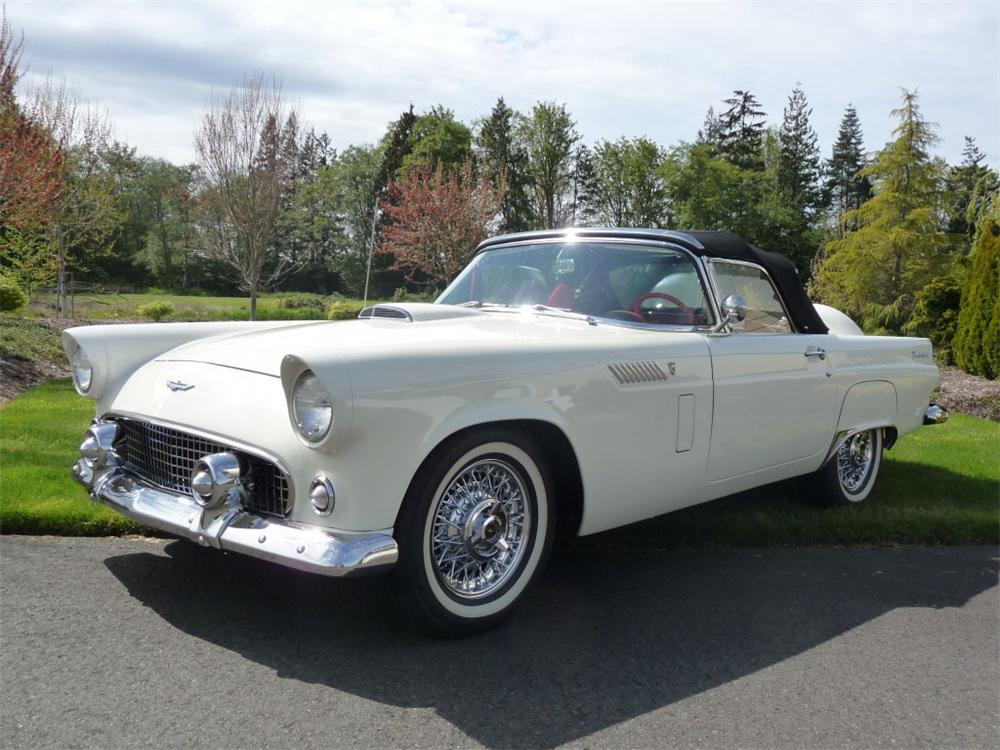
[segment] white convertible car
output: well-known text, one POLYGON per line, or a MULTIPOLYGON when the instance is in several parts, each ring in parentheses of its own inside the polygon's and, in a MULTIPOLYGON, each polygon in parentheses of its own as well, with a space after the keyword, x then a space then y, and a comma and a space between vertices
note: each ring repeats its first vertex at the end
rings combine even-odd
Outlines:
POLYGON ((865 336, 843 313, 809 302, 791 263, 726 233, 607 229, 583 229, 507 235, 483 242, 471 262, 434 304, 376 304, 352 322, 188 323, 81 327, 64 333, 77 391, 96 401, 97 417, 86 432, 73 473, 95 499, 144 524, 221 550, 247 554, 304 571, 336 576, 385 570, 389 593, 410 621, 440 632, 461 632, 490 625, 509 611, 541 569, 556 532, 591 534, 779 480, 811 473, 808 493, 833 504, 863 501, 873 489, 883 452, 902 435, 948 415, 927 400, 938 379, 930 344, 926 339, 865 336))

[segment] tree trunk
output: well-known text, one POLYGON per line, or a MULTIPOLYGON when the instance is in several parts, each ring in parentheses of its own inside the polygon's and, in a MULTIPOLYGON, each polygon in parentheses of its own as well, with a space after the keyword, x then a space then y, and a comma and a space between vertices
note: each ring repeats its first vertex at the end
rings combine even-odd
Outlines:
POLYGON ((57 317, 65 317, 66 307, 65 273, 66 273, 65 255, 63 249, 62 239, 60 235, 58 242, 57 255, 57 317))
POLYGON ((257 321, 257 289, 256 285, 252 285, 250 291, 250 321, 257 321))

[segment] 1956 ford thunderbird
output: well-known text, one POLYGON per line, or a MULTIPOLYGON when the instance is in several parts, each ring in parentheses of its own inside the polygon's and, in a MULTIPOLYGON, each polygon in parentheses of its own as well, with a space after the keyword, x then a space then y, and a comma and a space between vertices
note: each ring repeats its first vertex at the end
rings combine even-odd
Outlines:
POLYGON ((331 576, 387 571, 386 588, 408 619, 434 631, 459 632, 485 627, 505 615, 539 573, 556 532, 587 535, 789 477, 814 475, 807 492, 828 503, 860 503, 873 490, 883 451, 916 427, 948 417, 927 400, 938 379, 929 340, 866 336, 845 314, 809 301, 790 261, 724 233, 582 228, 502 236, 481 243, 474 258, 434 304, 375 304, 351 322, 180 323, 73 328, 63 335, 78 392, 96 401, 97 417, 86 432, 72 474, 101 502, 139 522, 205 545, 331 576))

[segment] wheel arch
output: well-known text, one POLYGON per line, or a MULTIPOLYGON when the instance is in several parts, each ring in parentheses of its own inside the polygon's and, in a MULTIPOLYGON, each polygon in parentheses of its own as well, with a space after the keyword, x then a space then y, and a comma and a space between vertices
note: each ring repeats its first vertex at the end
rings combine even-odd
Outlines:
MULTIPOLYGON (((557 537, 563 538, 576 536, 583 516, 584 498, 582 475, 575 450, 563 429, 554 423, 545 420, 532 418, 518 418, 479 422, 457 429, 441 438, 420 463, 407 487, 407 493, 420 473, 450 444, 475 432, 496 427, 504 427, 518 431, 533 441, 549 465, 555 490, 556 530, 557 537)), ((398 522, 400 508, 394 523, 398 522)))

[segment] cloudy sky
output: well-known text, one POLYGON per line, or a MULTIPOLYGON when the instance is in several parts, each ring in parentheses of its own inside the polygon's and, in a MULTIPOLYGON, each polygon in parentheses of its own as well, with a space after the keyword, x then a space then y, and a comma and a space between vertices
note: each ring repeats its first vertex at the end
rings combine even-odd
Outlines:
POLYGON ((790 89, 800 81, 810 101, 823 150, 827 154, 845 105, 852 101, 859 110, 869 149, 887 141, 900 86, 919 88, 926 117, 939 124, 939 154, 957 161, 966 135, 974 135, 995 166, 1000 160, 1000 2, 894 3, 722 2, 562 2, 392 3, 204 2, 7 2, 7 17, 26 38, 27 87, 47 72, 77 83, 84 97, 109 109, 119 136, 145 153, 181 162, 193 158, 192 135, 213 91, 224 91, 247 74, 275 73, 310 125, 329 133, 335 145, 375 141, 394 117, 412 101, 418 111, 442 102, 468 123, 486 113, 500 94, 515 108, 528 109, 537 99, 566 102, 586 140, 645 135, 665 144, 694 137, 707 109, 738 87, 755 92, 773 121, 778 120, 790 89))

